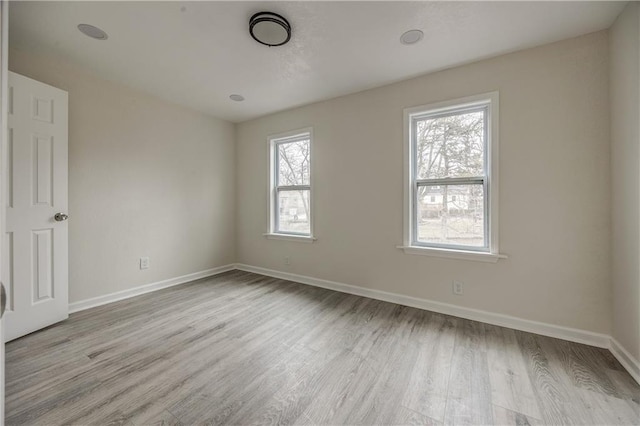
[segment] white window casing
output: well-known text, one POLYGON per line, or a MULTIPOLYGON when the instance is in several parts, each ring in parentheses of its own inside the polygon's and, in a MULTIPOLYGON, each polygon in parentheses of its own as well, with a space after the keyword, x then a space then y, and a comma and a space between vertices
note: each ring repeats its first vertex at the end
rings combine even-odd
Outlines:
POLYGON ((268 137, 269 150, 268 181, 268 216, 267 232, 263 235, 269 239, 302 242, 312 242, 316 240, 313 231, 314 210, 313 183, 313 135, 312 128, 306 128, 273 135, 268 137), (307 146, 307 153, 308 183, 303 179, 299 182, 279 182, 280 151, 284 145, 301 142, 307 146), (308 221, 308 229, 283 229, 280 218, 282 214, 295 215, 297 222, 298 214, 304 218, 302 226, 308 221), (308 194, 305 208, 298 213, 299 207, 280 206, 280 202, 284 203, 289 200, 280 196, 287 193, 297 194, 304 204, 304 193, 308 194))
MULTIPOLYGON (((404 189, 403 228, 404 232, 403 245, 399 247, 406 253, 489 262, 495 262, 507 256, 499 254, 498 215, 498 132, 499 100, 498 91, 447 101, 404 109, 404 189), (484 113, 484 138, 483 171, 476 175, 461 177, 418 178, 416 161, 417 139, 417 123, 421 121, 479 112, 484 113), (483 213, 483 245, 459 245, 448 242, 418 241, 418 198, 419 188, 455 188, 461 185, 482 187, 483 213)), ((463 204, 468 202, 462 196, 448 195, 448 201, 463 204)), ((433 200, 434 195, 429 195, 429 201, 433 200)))

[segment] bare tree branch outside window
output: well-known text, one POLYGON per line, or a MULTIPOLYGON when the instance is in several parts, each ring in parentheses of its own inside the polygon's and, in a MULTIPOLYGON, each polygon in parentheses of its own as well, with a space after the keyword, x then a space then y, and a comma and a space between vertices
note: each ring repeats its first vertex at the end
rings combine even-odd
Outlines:
POLYGON ((305 234, 310 234, 310 139, 304 138, 276 143, 277 173, 277 185, 278 230, 286 232, 305 234))
POLYGON ((416 237, 419 242, 468 246, 485 246, 484 205, 484 188, 482 182, 465 181, 465 178, 484 178, 485 157, 485 127, 486 113, 484 108, 465 112, 455 112, 449 115, 431 116, 415 119, 415 162, 417 187, 416 202, 417 228, 416 237), (451 183, 449 179, 460 179, 455 183, 451 183))

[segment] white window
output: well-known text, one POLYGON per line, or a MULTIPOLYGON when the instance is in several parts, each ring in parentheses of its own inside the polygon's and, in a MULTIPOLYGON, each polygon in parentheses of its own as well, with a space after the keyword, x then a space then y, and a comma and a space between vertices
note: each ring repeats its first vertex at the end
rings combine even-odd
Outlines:
POLYGON ((497 153, 498 93, 487 94, 409 109, 405 109, 406 148, 405 157, 405 228, 404 247, 406 252, 412 253, 441 255, 480 260, 498 261, 498 254, 497 211, 497 153), (426 202, 428 195, 431 202, 426 202))
POLYGON ((269 231, 266 235, 270 237, 283 237, 291 239, 313 240, 312 213, 311 156, 312 135, 310 128, 269 137, 270 153, 270 162, 269 231))

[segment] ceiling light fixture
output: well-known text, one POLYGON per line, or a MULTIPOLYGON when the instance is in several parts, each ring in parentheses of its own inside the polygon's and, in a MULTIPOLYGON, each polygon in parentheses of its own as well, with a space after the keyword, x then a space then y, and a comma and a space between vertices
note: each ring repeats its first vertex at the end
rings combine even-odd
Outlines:
POLYGON ((414 29, 412 30, 406 31, 406 32, 402 34, 400 38, 400 42, 405 45, 411 45, 419 42, 423 38, 424 34, 421 30, 414 29))
POLYGON ((104 40, 108 39, 107 33, 101 29, 92 25, 86 24, 79 24, 77 27, 79 31, 80 31, 87 36, 99 40, 104 40))
POLYGON ((241 95, 237 94, 232 94, 228 97, 232 100, 238 102, 244 101, 245 98, 241 95))
POLYGON ((260 12, 255 14, 250 18, 249 27, 249 31, 253 39, 260 43, 270 47, 275 46, 280 46, 285 44, 291 39, 291 27, 288 21, 283 17, 275 13, 269 12, 260 12))

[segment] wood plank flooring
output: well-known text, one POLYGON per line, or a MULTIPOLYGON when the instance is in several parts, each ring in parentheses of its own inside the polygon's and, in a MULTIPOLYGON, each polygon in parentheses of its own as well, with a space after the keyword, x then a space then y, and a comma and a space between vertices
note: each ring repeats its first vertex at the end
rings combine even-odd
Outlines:
POLYGON ((109 424, 117 425, 266 424, 417 424, 431 425, 496 424, 534 425, 551 424, 640 424, 640 387, 607 350, 569 342, 234 270, 222 275, 73 314, 69 320, 6 344, 6 423, 10 425, 109 424))

